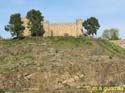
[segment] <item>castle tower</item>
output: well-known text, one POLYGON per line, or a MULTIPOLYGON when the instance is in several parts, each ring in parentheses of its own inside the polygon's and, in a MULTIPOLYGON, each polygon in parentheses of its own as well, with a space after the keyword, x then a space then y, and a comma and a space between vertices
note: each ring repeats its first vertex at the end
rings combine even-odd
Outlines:
POLYGON ((83 25, 82 27, 83 20, 81 19, 77 19, 76 22, 76 35, 78 36, 83 35, 83 25))
POLYGON ((49 21, 45 21, 41 24, 43 24, 43 29, 45 30, 44 37, 49 36, 51 36, 52 32, 50 30, 50 26, 49 21))
POLYGON ((30 36, 31 35, 31 31, 29 31, 28 24, 29 20, 25 17, 21 17, 21 21, 23 22, 23 26, 25 27, 23 34, 23 36, 30 36))

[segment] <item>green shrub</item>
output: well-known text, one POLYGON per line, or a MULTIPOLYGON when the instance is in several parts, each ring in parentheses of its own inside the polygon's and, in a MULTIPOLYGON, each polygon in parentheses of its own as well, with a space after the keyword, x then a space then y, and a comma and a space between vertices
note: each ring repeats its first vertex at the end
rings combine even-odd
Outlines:
POLYGON ((0 93, 4 93, 6 92, 2 89, 0 89, 0 93))

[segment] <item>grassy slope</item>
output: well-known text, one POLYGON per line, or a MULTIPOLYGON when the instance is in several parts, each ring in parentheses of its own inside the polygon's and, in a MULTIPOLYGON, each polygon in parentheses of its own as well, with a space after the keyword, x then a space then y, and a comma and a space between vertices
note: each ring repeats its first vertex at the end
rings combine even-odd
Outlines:
POLYGON ((35 38, 29 37, 22 40, 8 40, 0 41, 0 71, 1 75, 5 78, 1 82, 7 82, 7 85, 5 85, 5 89, 20 90, 25 88, 34 87, 40 87, 41 91, 44 89, 49 88, 55 89, 60 88, 65 88, 69 86, 72 88, 74 87, 86 85, 102 85, 100 84, 108 85, 111 83, 125 83, 124 80, 122 70, 124 73, 124 67, 125 49, 119 47, 107 41, 98 39, 95 40, 87 37, 73 38, 75 37, 55 37, 39 38, 35 38), (69 83, 70 79, 74 79, 72 78, 77 76, 81 77, 79 81, 73 81, 69 83), (121 73, 121 77, 117 76, 118 72, 119 74, 121 73), (111 78, 111 81, 106 79, 111 78), (107 73, 111 72, 115 74, 107 73), (47 77, 47 81, 45 77, 45 75, 47 77), (20 84, 14 84, 15 82, 20 84), (57 85, 60 83, 61 81, 61 85, 57 85), (9 82, 11 81, 12 83, 9 82), (54 84, 55 86, 52 85, 54 84))

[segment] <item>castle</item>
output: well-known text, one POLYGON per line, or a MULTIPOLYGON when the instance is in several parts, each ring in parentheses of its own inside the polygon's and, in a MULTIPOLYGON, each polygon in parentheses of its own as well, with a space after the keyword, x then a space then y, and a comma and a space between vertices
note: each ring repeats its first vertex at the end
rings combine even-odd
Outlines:
MULTIPOLYGON (((74 36, 75 37, 83 35, 83 28, 82 23, 83 23, 82 19, 77 19, 76 22, 70 23, 50 23, 47 21, 43 21, 45 22, 41 23, 41 27, 43 24, 43 28, 45 32, 44 35, 44 37, 49 36, 66 36, 64 35, 70 36, 74 36)), ((25 28, 23 35, 26 36, 32 35, 31 34, 30 30, 29 32, 28 24, 29 20, 25 17, 20 18, 22 19, 23 23, 23 24, 25 28)))

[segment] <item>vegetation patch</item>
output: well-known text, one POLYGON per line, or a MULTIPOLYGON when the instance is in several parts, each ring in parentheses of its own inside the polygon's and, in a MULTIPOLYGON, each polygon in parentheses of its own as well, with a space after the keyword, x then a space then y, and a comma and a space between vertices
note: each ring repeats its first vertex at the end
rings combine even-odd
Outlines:
POLYGON ((75 37, 69 36, 65 37, 61 37, 55 36, 57 37, 47 37, 43 39, 46 39, 51 42, 55 44, 56 46, 63 47, 73 47, 71 48, 75 47, 86 46, 92 45, 92 38, 86 37, 75 37))
POLYGON ((109 51, 113 54, 121 57, 125 57, 125 49, 107 40, 98 39, 97 41, 99 45, 103 47, 109 51))

